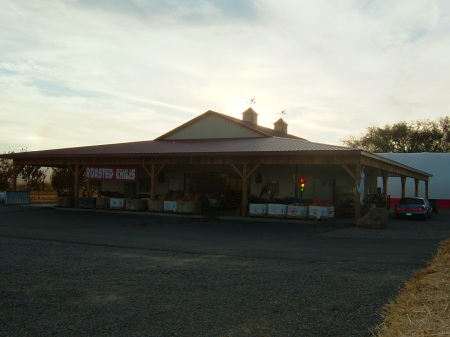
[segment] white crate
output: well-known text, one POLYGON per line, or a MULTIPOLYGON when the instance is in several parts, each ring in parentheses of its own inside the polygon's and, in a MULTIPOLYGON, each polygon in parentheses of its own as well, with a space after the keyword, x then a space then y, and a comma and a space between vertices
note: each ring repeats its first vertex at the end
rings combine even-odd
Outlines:
POLYGON ((309 218, 313 218, 320 219, 321 218, 323 213, 322 206, 308 206, 308 216, 309 218))
POLYGON ((285 217, 287 212, 287 205, 281 204, 268 204, 267 207, 267 212, 268 216, 281 217, 285 217))
POLYGON ((334 218, 334 206, 331 206, 327 207, 323 207, 323 217, 330 218, 334 218))
POLYGON ((111 198, 109 199, 110 205, 109 203, 110 209, 123 209, 125 204, 125 199, 123 198, 111 198))
POLYGON ((304 206, 288 205, 287 210, 287 217, 294 218, 306 218, 308 214, 308 206, 304 206))
POLYGON ((177 212, 178 210, 178 201, 164 201, 164 211, 167 212, 177 212))
POLYGON ((309 206, 309 209, 308 214, 309 218, 313 218, 317 219, 324 218, 333 218, 334 216, 334 206, 309 206))
POLYGON ((265 216, 267 213, 267 204, 249 204, 249 215, 256 216, 265 216))

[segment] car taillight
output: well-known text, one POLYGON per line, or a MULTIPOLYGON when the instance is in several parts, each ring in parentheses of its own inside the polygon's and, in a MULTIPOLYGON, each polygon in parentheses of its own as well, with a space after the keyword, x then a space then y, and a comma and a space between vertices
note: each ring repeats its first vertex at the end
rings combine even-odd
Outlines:
POLYGON ((402 208, 398 207, 395 209, 398 211, 406 211, 406 208, 402 208))

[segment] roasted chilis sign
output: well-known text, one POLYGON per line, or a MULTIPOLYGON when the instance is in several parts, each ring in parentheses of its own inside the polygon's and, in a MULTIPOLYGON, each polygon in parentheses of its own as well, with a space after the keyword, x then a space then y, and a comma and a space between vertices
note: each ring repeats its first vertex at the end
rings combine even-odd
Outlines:
POLYGON ((127 168, 121 167, 87 167, 85 171, 85 179, 98 180, 121 181, 137 181, 137 168, 133 167, 125 167, 127 168))

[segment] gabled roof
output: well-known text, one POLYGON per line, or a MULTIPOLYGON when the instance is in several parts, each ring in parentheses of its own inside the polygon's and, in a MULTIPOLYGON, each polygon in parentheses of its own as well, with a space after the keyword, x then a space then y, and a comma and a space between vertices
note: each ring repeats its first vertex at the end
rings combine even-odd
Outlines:
MULTIPOLYGON (((170 136, 192 125, 209 116, 216 116, 230 122, 257 133, 258 134, 263 137, 281 137, 286 138, 297 139, 307 141, 306 139, 265 127, 249 122, 244 121, 233 117, 229 116, 210 110, 209 110, 201 115, 196 117, 174 129, 154 139, 157 140, 162 140, 166 139, 170 136)), ((250 108, 245 111, 249 111, 250 108)))

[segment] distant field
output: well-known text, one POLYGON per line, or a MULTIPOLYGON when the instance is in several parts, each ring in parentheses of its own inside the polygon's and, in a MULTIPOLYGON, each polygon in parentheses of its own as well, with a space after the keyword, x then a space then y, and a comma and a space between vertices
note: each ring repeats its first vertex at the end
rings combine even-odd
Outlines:
POLYGON ((30 194, 31 202, 34 203, 56 203, 57 196, 55 191, 47 190, 43 191, 38 192, 33 190, 30 194))

